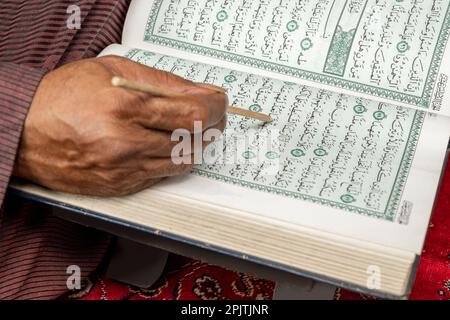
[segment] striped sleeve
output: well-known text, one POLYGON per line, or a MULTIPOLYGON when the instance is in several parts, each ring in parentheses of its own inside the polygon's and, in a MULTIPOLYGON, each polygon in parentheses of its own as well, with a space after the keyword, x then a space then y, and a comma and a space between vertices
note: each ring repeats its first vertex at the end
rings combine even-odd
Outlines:
POLYGON ((16 156, 25 119, 36 89, 44 73, 44 71, 17 64, 4 62, 0 62, 0 208, 2 205, 5 194, 12 172, 16 156))

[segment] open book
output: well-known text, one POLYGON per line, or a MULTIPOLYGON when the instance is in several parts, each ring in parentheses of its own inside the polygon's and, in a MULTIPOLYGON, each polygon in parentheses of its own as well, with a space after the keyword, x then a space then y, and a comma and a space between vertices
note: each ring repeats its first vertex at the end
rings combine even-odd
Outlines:
POLYGON ((197 166, 190 175, 167 180, 141 193, 123 198, 104 199, 77 196, 50 191, 34 185, 15 183, 14 188, 48 200, 66 204, 151 232, 357 290, 382 296, 403 297, 408 295, 425 237, 446 154, 450 125, 450 93, 448 85, 450 54, 447 45, 450 28, 450 0, 419 1, 331 0, 303 1, 133 0, 124 28, 122 44, 107 47, 101 55, 120 55, 146 65, 171 72, 193 81, 214 84, 227 89, 231 104, 272 115, 275 122, 268 124, 231 115, 222 143, 229 152, 217 158, 215 162, 197 166), (260 145, 253 140, 263 131, 277 134, 276 147, 261 154, 260 145), (234 134, 245 137, 247 132, 250 142, 243 150, 235 147, 234 134))

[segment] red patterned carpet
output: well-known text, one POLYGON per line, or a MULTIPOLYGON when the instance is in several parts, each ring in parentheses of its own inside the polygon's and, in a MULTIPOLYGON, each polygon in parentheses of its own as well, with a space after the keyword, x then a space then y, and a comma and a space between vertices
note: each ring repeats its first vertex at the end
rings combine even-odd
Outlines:
POLYGON ((97 299, 110 300, 171 300, 175 299, 182 300, 221 300, 225 299, 254 300, 267 300, 271 299, 273 293, 274 283, 235 272, 229 271, 217 266, 213 266, 190 259, 174 255, 170 255, 164 274, 158 282, 149 289, 142 289, 129 286, 110 280, 104 276, 98 277, 91 283, 87 284, 87 290, 71 295, 71 298, 86 300, 93 300, 97 299))
MULTIPOLYGON (((112 281, 103 276, 95 277, 92 282, 87 284, 85 289, 69 297, 76 299, 91 300, 98 299, 114 300, 173 299, 185 300, 210 299, 220 300, 229 299, 252 300, 271 299, 275 283, 235 272, 182 257, 172 255, 163 275, 157 284, 148 289, 136 288, 112 281)), ((422 299, 445 300, 450 299, 450 162, 447 166, 444 178, 420 263, 416 280, 410 299, 422 299)), ((374 299, 371 297, 361 295, 344 290, 338 289, 334 298, 339 300, 374 299)))

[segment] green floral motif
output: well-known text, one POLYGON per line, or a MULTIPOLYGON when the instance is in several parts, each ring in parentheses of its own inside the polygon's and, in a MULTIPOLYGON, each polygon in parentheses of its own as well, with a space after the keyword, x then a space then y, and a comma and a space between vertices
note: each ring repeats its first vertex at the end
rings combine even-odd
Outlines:
POLYGON ((343 76, 346 68, 348 59, 356 32, 356 28, 349 31, 343 31, 342 27, 338 26, 334 35, 329 49, 327 58, 325 63, 324 72, 327 73, 339 76, 343 76))
POLYGON ((305 156, 305 154, 303 150, 297 148, 297 149, 290 150, 292 151, 290 152, 292 156, 296 157, 300 157, 305 156))

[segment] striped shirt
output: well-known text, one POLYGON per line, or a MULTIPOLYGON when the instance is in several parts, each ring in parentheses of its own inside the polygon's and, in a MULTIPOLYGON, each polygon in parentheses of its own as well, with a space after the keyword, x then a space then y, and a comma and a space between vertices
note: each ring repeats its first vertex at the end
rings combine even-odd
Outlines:
POLYGON ((25 118, 37 87, 42 77, 48 72, 66 63, 80 59, 94 57, 109 44, 120 42, 122 28, 130 0, 0 0, 0 207, 0 299, 54 299, 67 291, 68 266, 79 265, 83 278, 95 270, 109 245, 109 237, 102 233, 85 228, 57 218, 51 214, 51 208, 41 204, 34 203, 6 194, 9 180, 11 176, 25 118), (68 28, 67 22, 74 12, 72 5, 77 5, 80 10, 81 28, 68 28))

